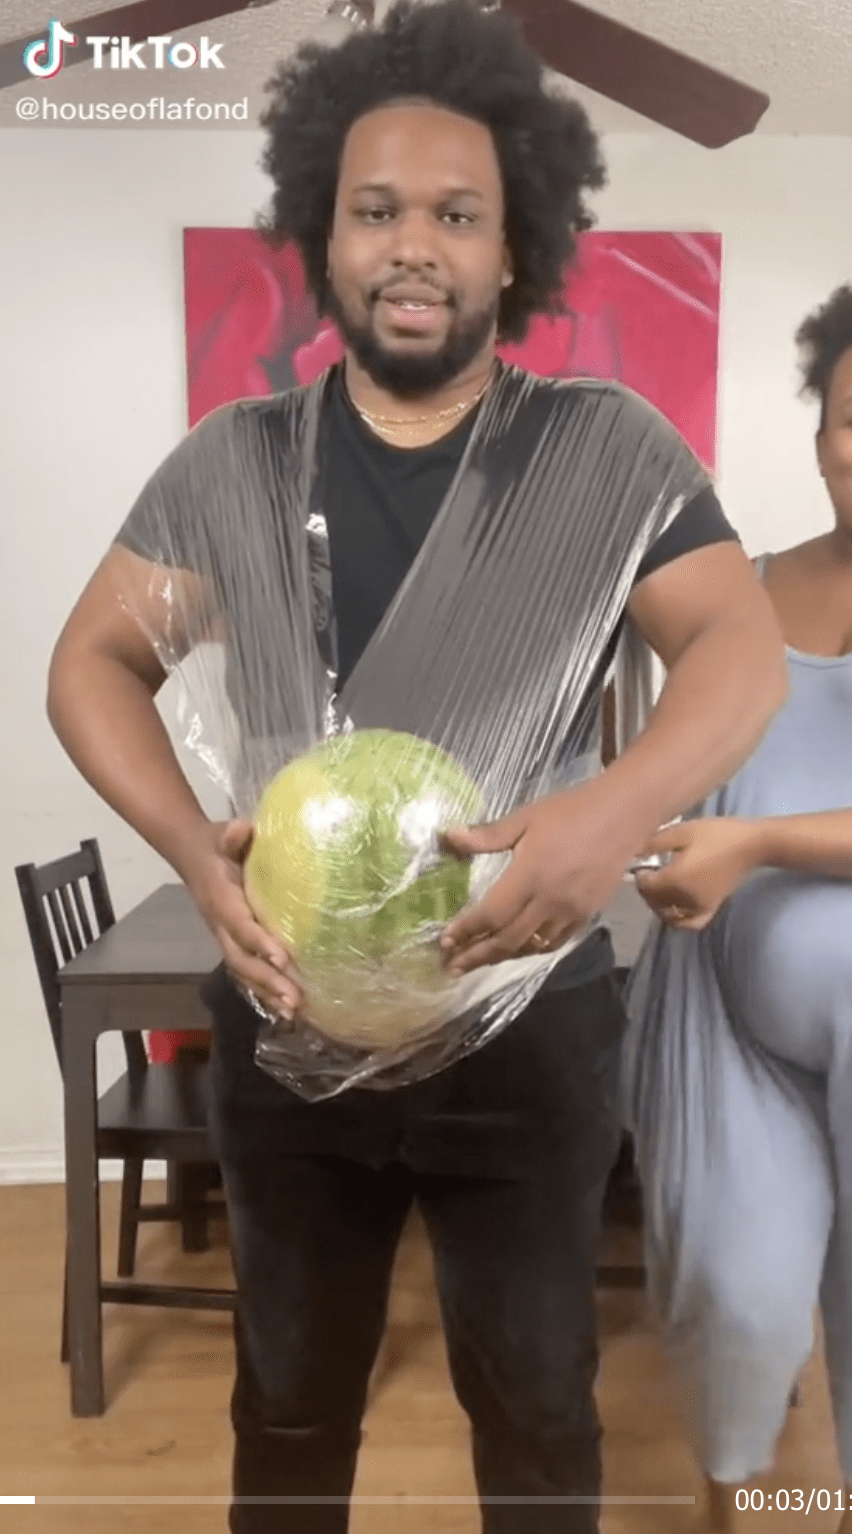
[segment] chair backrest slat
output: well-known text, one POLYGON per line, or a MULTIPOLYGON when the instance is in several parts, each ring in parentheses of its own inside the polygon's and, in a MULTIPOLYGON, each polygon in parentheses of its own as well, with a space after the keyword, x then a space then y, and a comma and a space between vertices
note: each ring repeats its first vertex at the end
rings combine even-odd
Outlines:
MULTIPOLYGON (((97 839, 82 841, 79 851, 39 867, 29 864, 16 867, 16 876, 58 1062, 62 1067, 62 1033, 60 969, 116 922, 97 839), (93 924, 84 893, 83 880, 86 884, 94 920, 93 924)), ((123 1039, 129 1070, 134 1077, 147 1068, 147 1056, 142 1036, 137 1033, 123 1033, 123 1039)))
POLYGON ((82 952, 84 945, 82 934, 77 916, 70 895, 70 886, 64 886, 58 892, 59 897, 63 912, 70 943, 74 954, 82 952))
POLYGON ((81 947, 86 947, 94 941, 94 934, 85 903, 79 881, 75 880, 70 886, 83 936, 81 947))
POLYGON ((46 894, 46 899, 53 922, 54 937, 58 945, 62 960, 67 963, 73 958, 74 952, 65 924, 63 909, 59 897, 59 891, 51 890, 46 894))

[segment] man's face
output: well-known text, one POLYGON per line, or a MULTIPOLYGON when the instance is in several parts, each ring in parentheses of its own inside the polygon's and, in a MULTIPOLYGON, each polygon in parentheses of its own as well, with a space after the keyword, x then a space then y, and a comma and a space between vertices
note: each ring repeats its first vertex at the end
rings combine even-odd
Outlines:
POLYGON ((852 348, 848 348, 840 357, 834 367, 826 404, 826 424, 817 441, 819 462, 839 525, 845 533, 852 534, 852 348))
POLYGON ((501 289, 512 280, 504 234, 503 184, 490 130, 475 121, 427 102, 394 103, 363 116, 350 129, 342 154, 329 252, 330 312, 351 352, 375 382, 403 399, 442 388, 494 345, 501 289))

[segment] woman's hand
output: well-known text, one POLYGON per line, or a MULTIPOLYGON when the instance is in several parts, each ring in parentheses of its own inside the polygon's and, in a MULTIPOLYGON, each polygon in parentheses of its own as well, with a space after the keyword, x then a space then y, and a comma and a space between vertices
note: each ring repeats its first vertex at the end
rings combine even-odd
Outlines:
POLYGON ((655 914, 666 924, 681 929, 699 931, 708 925, 724 902, 762 861, 761 822, 732 818, 708 818, 688 821, 660 830, 647 842, 640 855, 671 854, 671 861, 659 870, 635 873, 636 887, 655 914))

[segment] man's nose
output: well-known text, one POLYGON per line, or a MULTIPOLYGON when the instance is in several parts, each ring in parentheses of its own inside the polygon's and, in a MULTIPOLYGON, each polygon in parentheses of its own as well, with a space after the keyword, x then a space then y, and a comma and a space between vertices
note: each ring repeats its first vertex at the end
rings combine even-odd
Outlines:
POLYGON ((393 221, 390 231, 390 244, 389 253, 393 262, 410 267, 422 267, 433 266, 437 263, 440 244, 440 234, 434 218, 426 214, 413 211, 401 215, 393 221))

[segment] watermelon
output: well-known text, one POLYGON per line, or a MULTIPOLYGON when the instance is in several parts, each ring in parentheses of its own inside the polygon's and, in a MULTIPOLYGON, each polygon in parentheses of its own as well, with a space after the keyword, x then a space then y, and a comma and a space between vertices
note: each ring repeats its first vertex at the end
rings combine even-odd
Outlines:
POLYGON ((246 896, 259 921, 281 940, 293 959, 306 995, 305 1014, 316 1027, 334 1038, 371 1048, 395 1045, 427 1026, 440 1011, 453 984, 439 960, 437 937, 471 894, 471 863, 440 851, 437 834, 451 825, 481 820, 485 809, 479 790, 455 760, 443 750, 409 733, 367 728, 321 742, 285 767, 266 788, 255 816, 255 834, 245 870, 246 896))

